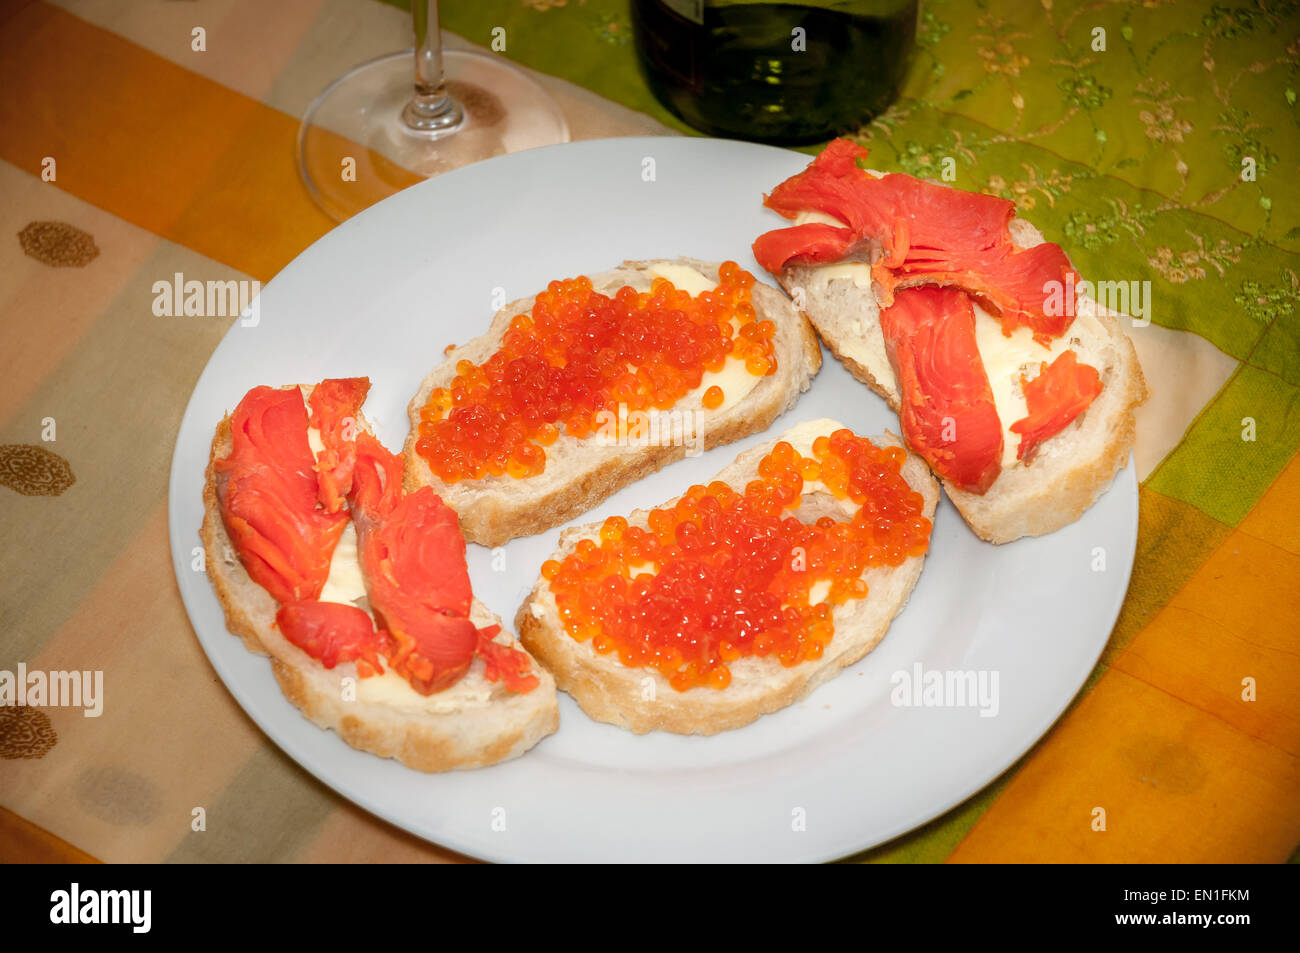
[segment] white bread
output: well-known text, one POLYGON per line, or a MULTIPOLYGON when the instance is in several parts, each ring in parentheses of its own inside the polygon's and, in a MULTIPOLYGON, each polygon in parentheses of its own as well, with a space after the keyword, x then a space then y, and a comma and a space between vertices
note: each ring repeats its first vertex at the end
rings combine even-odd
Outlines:
MULTIPOLYGON (((485 663, 478 657, 458 683, 425 699, 391 671, 380 678, 403 681, 395 693, 398 701, 368 699, 375 677, 360 679, 354 662, 340 662, 331 670, 287 640, 274 624, 279 604, 264 588, 252 580, 239 559, 220 514, 214 461, 228 455, 232 447, 229 416, 216 427, 204 489, 205 516, 199 533, 206 553, 206 568, 222 606, 229 631, 241 637, 249 651, 269 655, 274 674, 285 696, 319 727, 333 730, 352 747, 397 760, 416 770, 434 772, 481 767, 519 756, 558 727, 558 707, 554 679, 534 662, 533 667, 541 682, 528 693, 516 694, 485 678, 485 663), (351 679, 356 700, 345 700, 345 678, 351 679)), ((475 598, 470 615, 476 626, 503 625, 494 641, 521 648, 498 617, 475 598)), ((370 432, 360 414, 357 428, 370 432)))
MULTIPOLYGON (((458 513, 466 540, 497 547, 512 538, 541 532, 583 513, 619 489, 687 455, 686 445, 629 447, 601 445, 594 436, 580 439, 563 434, 548 448, 545 471, 522 480, 504 476, 447 484, 436 477, 415 449, 422 409, 434 388, 447 385, 455 376, 459 360, 483 363, 498 349, 514 315, 531 312, 534 297, 513 302, 496 314, 487 333, 453 350, 425 380, 409 405, 410 431, 404 450, 406 465, 404 481, 408 491, 428 484, 458 513)), ((706 411, 698 394, 685 396, 672 410, 697 413, 699 450, 706 450, 764 430, 807 389, 821 365, 821 351, 810 325, 777 290, 756 281, 750 298, 759 318, 775 322, 776 372, 760 379, 741 400, 706 411)), ((611 295, 625 284, 643 291, 650 290, 653 266, 668 264, 688 266, 716 283, 719 265, 681 257, 672 262, 656 261, 625 262, 620 268, 592 277, 594 289, 611 295)))
MULTIPOLYGON (((1066 334, 1081 361, 1098 369, 1104 389, 1087 410, 1057 434, 1042 443, 1031 463, 1005 467, 985 495, 975 494, 943 481, 945 490, 964 519, 979 537, 998 544, 1049 533, 1077 520, 1107 488, 1116 472, 1126 464, 1135 438, 1135 410, 1147 399, 1148 391, 1133 345, 1117 319, 1123 316, 1103 308, 1090 298, 1080 298, 1075 323, 1066 334)), ((879 303, 869 282, 857 282, 833 265, 787 265, 778 280, 802 308, 826 345, 854 376, 876 392, 897 412, 900 397, 879 324, 879 303)), ((1012 219, 1011 230, 1014 243, 1025 249, 1045 240, 1039 231, 1022 219, 1012 219)))
MULTIPOLYGON (((555 675, 559 689, 570 694, 590 717, 639 733, 660 730, 674 733, 707 735, 740 727, 798 701, 873 649, 884 636, 893 618, 903 609, 920 573, 924 557, 917 555, 896 568, 869 569, 862 575, 868 586, 868 596, 833 607, 834 635, 821 658, 786 668, 777 658, 742 657, 729 664, 733 676, 728 688, 696 687, 680 693, 655 669, 625 667, 613 652, 599 655, 588 642, 578 642, 564 631, 548 582, 541 578, 515 618, 522 643, 555 675), (646 699, 647 678, 654 684, 653 700, 646 699)), ((803 455, 811 455, 811 441, 843 427, 836 420, 820 419, 796 426, 774 439, 746 451, 715 477, 740 491, 757 473, 757 465, 779 440, 788 440, 803 455)), ((924 498, 923 515, 932 520, 939 487, 922 460, 910 452, 902 470, 903 477, 924 498)), ((796 515, 810 523, 840 504, 828 492, 807 490, 796 515)), ((561 560, 584 539, 598 539, 601 522, 564 530, 554 559, 561 560)), ((647 527, 647 510, 637 510, 628 516, 629 526, 647 527)), ((869 438, 878 445, 903 446, 895 435, 869 438)))

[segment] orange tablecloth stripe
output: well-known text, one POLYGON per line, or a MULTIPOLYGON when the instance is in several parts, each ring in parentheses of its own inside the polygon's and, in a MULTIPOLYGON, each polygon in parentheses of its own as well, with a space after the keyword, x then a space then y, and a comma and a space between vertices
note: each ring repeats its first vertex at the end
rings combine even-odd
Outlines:
POLYGON ((1300 456, 1294 458, 1253 510, 1115 660, 1108 672, 1057 726, 951 855, 951 861, 1284 862, 1300 840, 1300 729, 1300 659, 1294 652, 1294 633, 1300 630, 1300 544, 1294 518, 1300 498, 1300 456), (1105 831, 1094 828, 1097 809, 1105 810, 1105 831))
POLYGON ((98 859, 61 839, 4 807, 0 807, 0 863, 102 863, 98 859))
MULTIPOLYGON (((5 11, 0 51, 0 157, 39 176, 46 156, 56 160, 56 186, 155 233, 265 281, 334 224, 299 185, 293 163, 298 120, 172 63, 132 43, 41 1, 5 11)), ((413 183, 419 178, 388 165, 384 176, 413 183)))

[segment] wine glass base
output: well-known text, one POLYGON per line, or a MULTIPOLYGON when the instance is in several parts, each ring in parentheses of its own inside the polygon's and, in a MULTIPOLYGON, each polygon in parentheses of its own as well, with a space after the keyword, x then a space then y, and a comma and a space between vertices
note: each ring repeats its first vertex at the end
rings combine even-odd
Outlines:
POLYGON ((532 78, 498 56, 467 51, 443 50, 446 89, 462 107, 463 120, 451 128, 428 131, 413 129, 401 116, 412 96, 414 80, 414 51, 408 50, 366 62, 329 85, 309 107, 300 126, 296 148, 299 173, 315 201, 336 220, 343 221, 380 200, 423 179, 496 155, 569 141, 568 125, 553 98, 532 78))

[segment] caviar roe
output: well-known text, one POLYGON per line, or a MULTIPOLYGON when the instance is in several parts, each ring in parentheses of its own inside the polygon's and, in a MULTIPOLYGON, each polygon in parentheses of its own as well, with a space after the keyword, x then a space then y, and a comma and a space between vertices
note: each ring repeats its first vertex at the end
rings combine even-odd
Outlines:
MULTIPOLYGON (((628 411, 666 410, 703 383, 704 373, 721 371, 728 361, 737 360, 755 377, 775 373, 774 323, 758 319, 750 298, 754 277, 729 260, 720 267, 718 287, 693 297, 664 278, 655 278, 649 293, 622 286, 612 297, 594 291, 587 276, 552 282, 536 299, 531 313, 514 316, 498 351, 480 365, 462 359, 449 386, 434 388, 421 411, 416 450, 438 478, 446 482, 505 475, 522 479, 544 472, 546 449, 563 433, 580 439, 591 435, 623 404, 628 411)), ((717 385, 708 388, 701 402, 710 410, 721 406, 726 396, 717 385)))
POLYGON ((894 567, 926 551, 932 523, 923 514, 923 499, 900 474, 906 454, 900 447, 880 447, 844 428, 814 441, 811 458, 800 455, 789 442, 779 442, 759 464, 757 477, 740 492, 721 482, 692 486, 674 506, 650 510, 644 527, 632 526, 622 516, 606 519, 597 539, 583 539, 563 561, 549 560, 542 566, 567 634, 603 653, 616 652, 622 665, 655 668, 680 692, 699 685, 725 689, 732 679, 729 664, 739 658, 776 656, 787 668, 821 656, 834 635, 833 606, 868 596, 862 573, 869 568, 894 567), (811 493, 827 493, 856 507, 850 520, 824 516, 808 524, 793 515, 804 498, 807 481, 811 493))

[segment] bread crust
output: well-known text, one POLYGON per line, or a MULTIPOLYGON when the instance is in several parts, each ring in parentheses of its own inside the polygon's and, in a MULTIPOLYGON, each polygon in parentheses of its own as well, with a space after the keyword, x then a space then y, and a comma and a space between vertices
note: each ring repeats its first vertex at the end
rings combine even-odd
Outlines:
MULTIPOLYGON (((361 681, 354 663, 344 662, 329 670, 282 636, 274 624, 278 603, 250 577, 238 558, 221 517, 214 462, 228 455, 232 446, 229 415, 216 427, 204 484, 204 515, 199 534, 204 547, 207 572, 223 610, 228 630, 241 638, 250 651, 269 656, 274 676, 284 695, 316 726, 336 732, 349 746, 400 762, 422 772, 437 772, 477 768, 517 757, 558 728, 558 705, 553 677, 533 661, 540 684, 525 694, 510 693, 500 683, 488 683, 483 675, 484 663, 477 658, 465 677, 446 692, 465 691, 468 679, 489 692, 486 700, 467 697, 463 708, 435 712, 371 701, 345 700, 343 678, 361 681)), ((504 623, 476 599, 470 615, 479 626, 504 623)))
MULTIPOLYGON (((1127 463, 1136 438, 1136 410, 1149 398, 1149 391, 1132 343, 1113 317, 1098 313, 1098 321, 1110 326, 1120 353, 1119 370, 1109 374, 1104 386, 1113 387, 1102 419, 1106 435, 1095 452, 1051 468, 1047 477, 1031 483, 1026 477, 1033 473, 1033 465, 1011 474, 999 493, 979 496, 943 481, 949 497, 973 531, 988 542, 1005 543, 1026 536, 1042 536, 1076 522, 1109 487, 1115 476, 1127 463)), ((1097 423, 1096 417, 1089 419, 1092 406, 1071 425, 1044 443, 1039 453, 1050 452, 1052 440, 1069 437, 1097 423)))
MULTIPOLYGON (((1149 389, 1131 341, 1118 322, 1118 315, 1088 301, 1083 304, 1106 330, 1116 358, 1103 375, 1103 394, 1081 416, 1059 433, 1043 442, 1034 463, 1003 471, 984 495, 971 493, 940 477, 943 487, 964 520, 981 539, 1000 544, 1026 536, 1044 536, 1076 521, 1108 488, 1116 473, 1126 465, 1136 436, 1136 409, 1149 398, 1149 389), (1064 450, 1085 431, 1098 437, 1077 442, 1081 452, 1071 455, 1064 450)), ((882 397, 896 414, 900 411, 900 395, 853 355, 856 342, 846 335, 839 316, 832 316, 824 296, 809 293, 808 286, 818 267, 794 265, 784 269, 777 282, 797 301, 799 288, 806 306, 802 310, 823 342, 852 375, 882 397)), ((1045 240, 1031 224, 1015 218, 1012 222, 1012 240, 1021 248, 1031 247, 1045 240)), ((878 306, 872 291, 861 289, 855 293, 872 297, 869 320, 878 322, 878 306)))
MULTIPOLYGON (((590 717, 640 734, 655 730, 673 733, 709 735, 738 728, 799 701, 847 666, 859 661, 882 640, 893 618, 902 610, 921 572, 924 556, 917 556, 898 567, 867 570, 868 596, 834 608, 835 634, 821 659, 786 668, 775 658, 744 658, 731 663, 732 683, 724 690, 701 687, 678 693, 655 669, 624 667, 613 653, 600 656, 588 642, 578 642, 564 631, 547 580, 540 578, 515 618, 522 643, 555 675, 559 689, 571 695, 590 717)), ((715 478, 739 487, 756 475, 758 462, 778 441, 790 437, 792 430, 747 451, 715 478)), ((905 478, 923 497, 925 515, 932 520, 939 487, 922 460, 910 452, 902 470, 905 478)), ((565 530, 553 559, 563 559, 582 539, 598 537, 601 522, 565 530)), ((814 433, 830 433, 843 425, 824 419, 800 427, 819 427, 814 433)), ((629 524, 644 526, 647 511, 638 510, 628 516, 629 524)), ((872 442, 902 446, 900 439, 889 433, 872 442)))
MULTIPOLYGON (((458 513, 466 540, 496 547, 514 538, 544 531, 584 513, 616 491, 686 456, 685 445, 608 448, 562 435, 548 450, 547 471, 522 481, 502 476, 447 484, 440 480, 416 451, 421 411, 433 389, 451 381, 458 361, 485 362, 499 346, 513 316, 531 311, 535 296, 510 303, 496 314, 487 333, 455 349, 426 377, 408 406, 410 429, 403 451, 405 459, 404 483, 408 491, 428 484, 458 513)), ((774 339, 778 363, 777 373, 759 380, 752 391, 733 407, 702 413, 700 450, 707 450, 767 429, 778 416, 790 409, 821 367, 821 349, 810 323, 784 296, 768 286, 756 281, 751 296, 760 318, 772 319, 778 328, 774 339)), ((650 285, 649 269, 664 263, 690 266, 716 282, 720 264, 679 257, 671 262, 629 260, 617 269, 592 277, 594 287, 611 291, 624 284, 650 285)))

